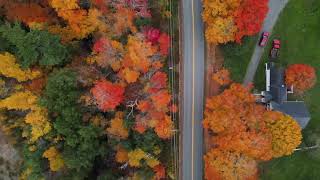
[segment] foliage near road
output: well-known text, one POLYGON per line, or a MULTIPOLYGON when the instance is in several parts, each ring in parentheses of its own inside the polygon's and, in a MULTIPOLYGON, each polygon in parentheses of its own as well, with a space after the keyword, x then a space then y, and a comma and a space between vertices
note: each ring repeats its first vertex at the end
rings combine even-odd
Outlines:
POLYGON ((246 88, 239 84, 231 84, 231 86, 219 95, 207 99, 206 105, 205 116, 203 123, 204 128, 209 131, 210 137, 210 142, 212 147, 204 157, 205 161, 205 176, 207 180, 220 179, 226 180, 241 179, 257 179, 257 175, 258 169, 256 164, 261 161, 266 161, 270 159, 292 154, 295 148, 299 146, 302 138, 301 129, 297 122, 291 117, 279 112, 266 110, 264 106, 256 103, 255 96, 250 93, 250 89, 246 88))
MULTIPOLYGON (((279 59, 277 60, 282 66, 286 67, 293 64, 306 64, 312 66, 316 71, 316 76, 320 78, 320 66, 319 62, 320 56, 320 52, 318 51, 320 34, 319 33, 320 26, 319 22, 320 14, 320 2, 316 0, 290 0, 286 8, 284 9, 270 38, 279 38, 282 42, 279 59)), ((264 165, 262 169, 262 178, 267 180, 272 179, 294 179, 298 180, 311 179, 317 179, 320 175, 319 170, 319 160, 313 157, 319 156, 318 150, 309 150, 295 153, 291 156, 278 159, 264 165)), ((312 146, 316 144, 315 137, 319 138, 320 134, 320 118, 320 104, 319 106, 320 98, 319 94, 320 90, 320 84, 316 83, 314 87, 297 98, 304 100, 307 104, 311 114, 311 120, 304 132, 303 146, 312 146)), ((255 81, 256 86, 261 89, 264 88, 264 65, 263 61, 259 67, 255 81)), ((268 51, 266 51, 263 57, 264 62, 268 59, 268 51)), ((266 49, 270 48, 271 44, 269 44, 266 49)))
POLYGON ((240 44, 242 39, 245 36, 250 36, 254 35, 260 31, 262 25, 268 11, 268 0, 257 1, 253 0, 229 0, 223 1, 215 0, 213 1, 209 0, 205 0, 203 3, 204 8, 203 15, 203 19, 206 24, 206 31, 205 33, 206 39, 209 43, 218 44, 223 44, 231 41, 235 41, 240 44))
POLYGON ((48 0, 42 1, 32 0, 27 2, 0 0, 0 88, 0 128, 8 135, 15 137, 22 152, 24 161, 21 170, 21 179, 116 179, 121 178, 144 179, 169 179, 171 172, 170 142, 175 126, 170 116, 178 111, 168 87, 167 61, 170 54, 171 37, 165 32, 169 30, 166 22, 171 15, 167 7, 168 3, 163 1, 141 0, 110 1, 90 0, 81 1, 75 0, 48 0))

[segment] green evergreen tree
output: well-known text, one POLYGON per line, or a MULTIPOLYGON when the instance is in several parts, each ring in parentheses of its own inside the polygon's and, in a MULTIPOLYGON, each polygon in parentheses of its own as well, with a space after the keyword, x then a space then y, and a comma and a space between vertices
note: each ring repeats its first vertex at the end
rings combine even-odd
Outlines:
POLYGON ((40 30, 33 30, 27 31, 23 29, 19 23, 15 23, 14 25, 7 23, 0 26, 0 38, 5 39, 11 45, 15 47, 14 54, 18 57, 23 68, 27 68, 38 63, 39 65, 44 66, 48 66, 61 65, 67 62, 68 58, 69 58, 68 51, 66 47, 60 43, 60 37, 56 35, 50 34, 49 32, 40 30))

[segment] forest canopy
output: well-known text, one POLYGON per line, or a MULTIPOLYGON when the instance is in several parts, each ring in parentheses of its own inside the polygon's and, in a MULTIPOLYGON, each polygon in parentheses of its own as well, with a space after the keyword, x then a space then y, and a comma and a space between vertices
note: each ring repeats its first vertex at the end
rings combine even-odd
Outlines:
POLYGON ((171 115, 177 112, 169 86, 167 69, 172 37, 167 33, 170 28, 158 22, 167 22, 171 12, 167 10, 167 4, 150 0, 133 1, 67 0, 0 1, 0 87, 0 128, 5 134, 14 138, 23 155, 23 161, 20 179, 57 179, 61 178, 80 179, 104 179, 127 178, 167 179, 173 173, 170 152, 170 143, 175 125, 171 115), (156 7, 150 7, 150 3, 154 3, 156 7))

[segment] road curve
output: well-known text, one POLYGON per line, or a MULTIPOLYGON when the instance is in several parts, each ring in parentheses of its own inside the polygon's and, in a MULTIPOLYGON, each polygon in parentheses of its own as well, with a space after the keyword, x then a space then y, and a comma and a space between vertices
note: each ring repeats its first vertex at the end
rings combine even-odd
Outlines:
POLYGON ((201 15, 202 8, 202 4, 201 0, 181 0, 182 9, 181 9, 182 17, 181 30, 182 66, 181 74, 182 90, 182 98, 181 106, 182 110, 181 114, 182 146, 182 166, 180 174, 180 180, 201 180, 203 177, 203 135, 202 124, 204 101, 204 76, 205 72, 204 67, 204 53, 205 48, 203 26, 201 15))
MULTIPOLYGON (((277 21, 279 15, 284 7, 285 7, 289 0, 269 0, 269 11, 265 20, 261 31, 260 34, 266 31, 271 32, 273 28, 277 21)), ((264 48, 259 46, 257 41, 256 46, 247 69, 245 77, 243 83, 244 84, 246 85, 252 82, 253 82, 255 74, 259 64, 264 51, 264 48)), ((270 44, 271 40, 269 40, 270 44)))

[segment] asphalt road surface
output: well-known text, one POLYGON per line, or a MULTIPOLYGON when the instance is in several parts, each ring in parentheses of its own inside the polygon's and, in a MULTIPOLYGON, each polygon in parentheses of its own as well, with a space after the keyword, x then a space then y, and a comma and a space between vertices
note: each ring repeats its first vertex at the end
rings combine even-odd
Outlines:
MULTIPOLYGON (((270 0, 269 3, 269 11, 267 16, 264 22, 264 24, 260 33, 267 31, 267 32, 271 32, 273 28, 277 21, 279 15, 284 7, 285 7, 289 0, 270 0)), ((246 85, 252 82, 253 82, 255 74, 259 64, 264 51, 264 47, 261 47, 257 44, 260 42, 257 42, 253 55, 252 55, 250 63, 249 63, 243 83, 246 85)), ((271 43, 272 39, 269 39, 268 43, 271 43)))
POLYGON ((202 5, 201 0, 182 0, 182 22, 181 26, 182 32, 181 36, 182 40, 182 91, 183 95, 182 106, 182 114, 181 112, 182 119, 181 124, 182 122, 182 166, 180 180, 201 180, 203 177, 203 133, 202 126, 204 95, 204 79, 205 75, 204 64, 204 52, 205 48, 203 26, 201 17, 202 5))

